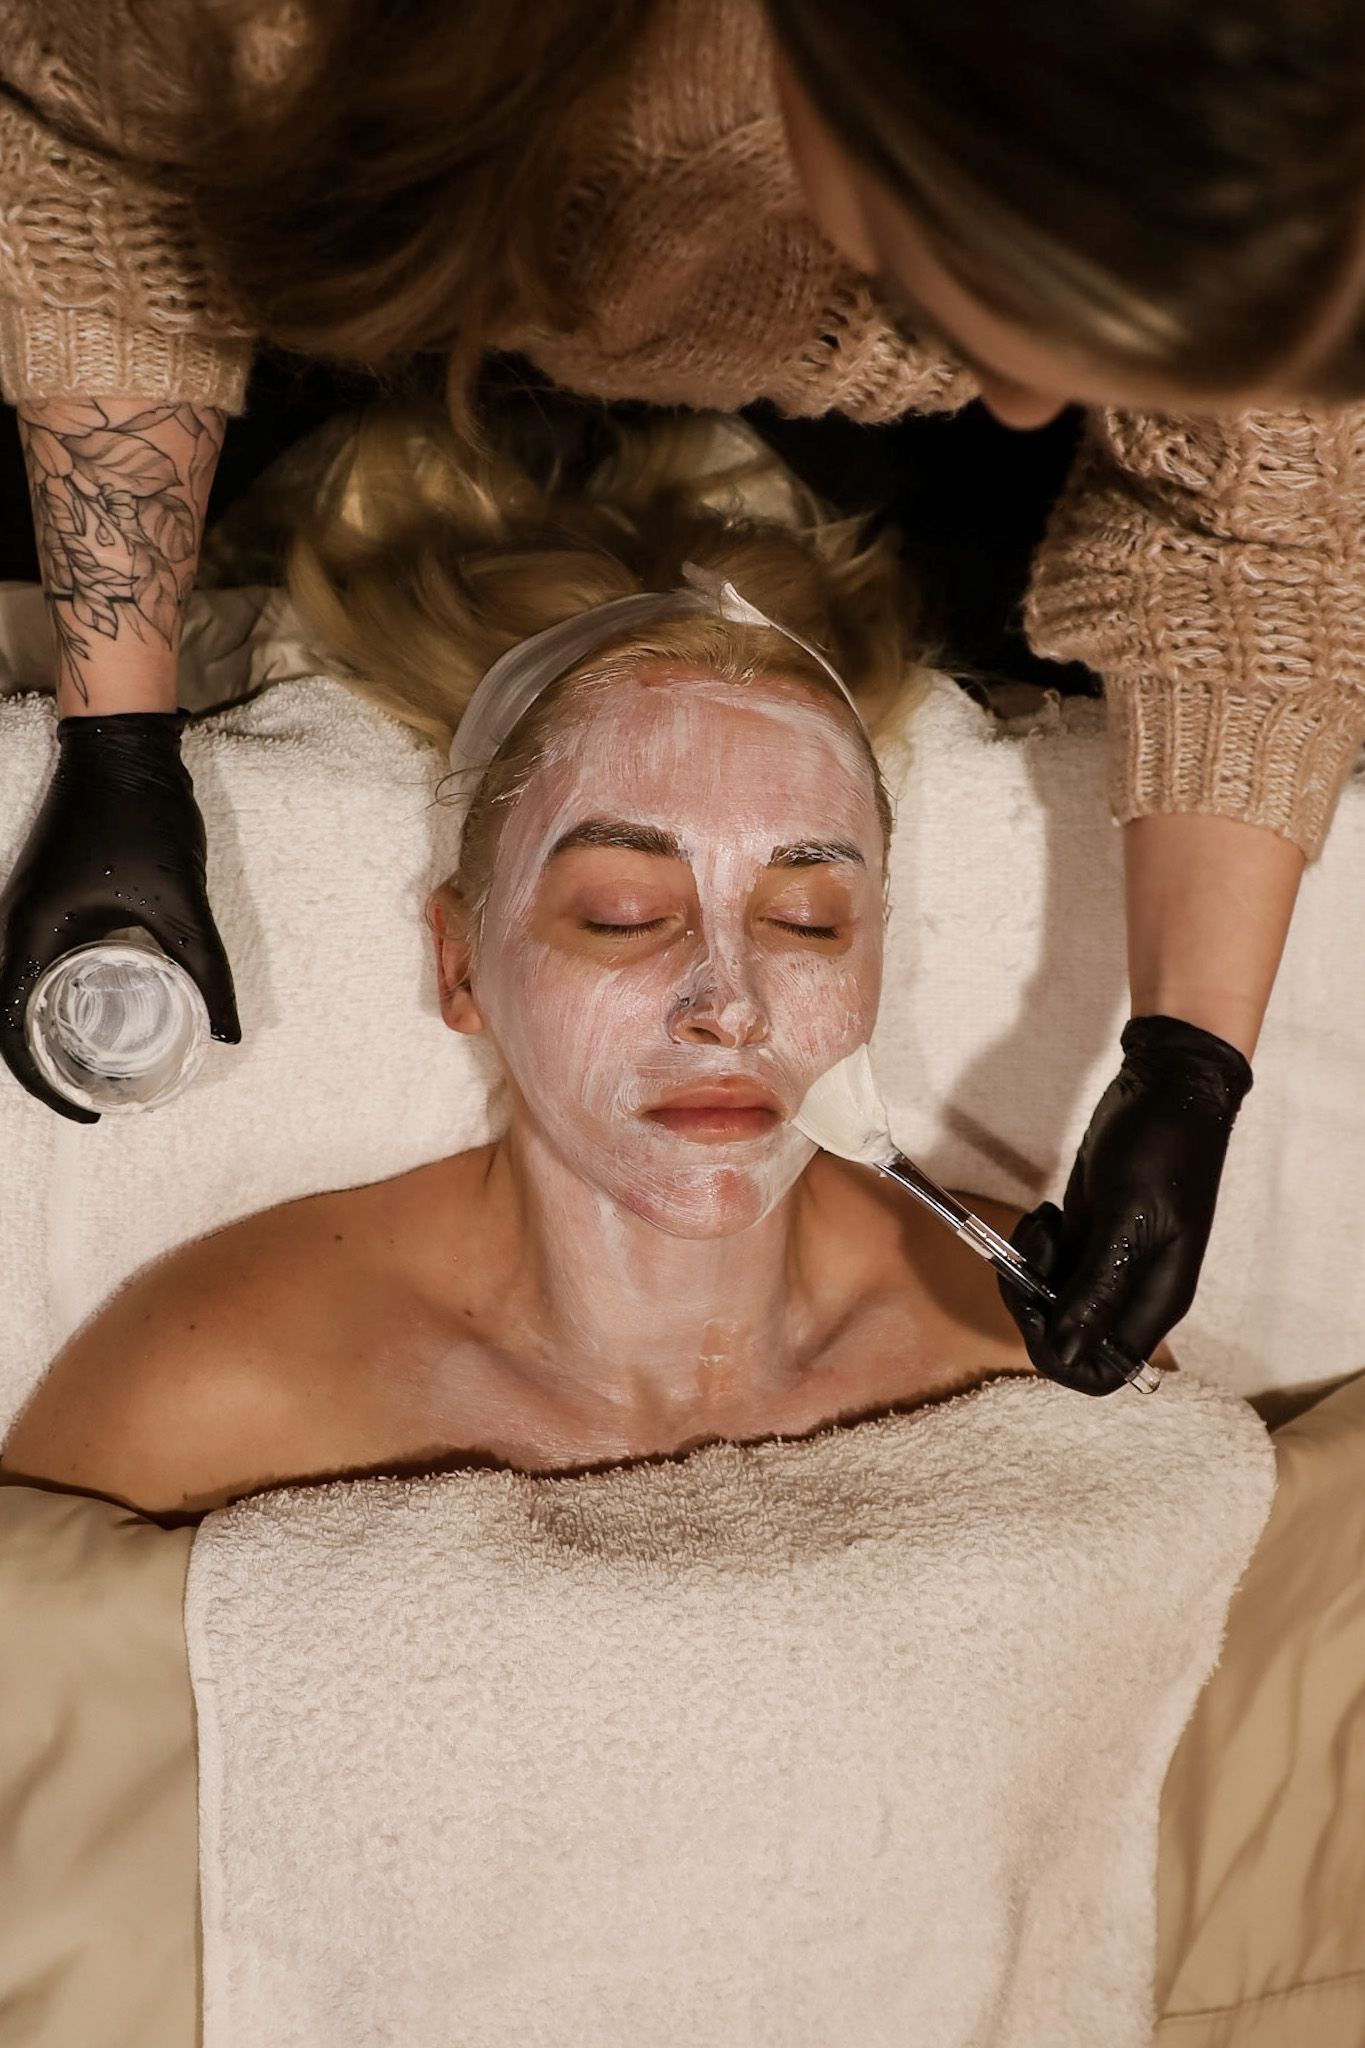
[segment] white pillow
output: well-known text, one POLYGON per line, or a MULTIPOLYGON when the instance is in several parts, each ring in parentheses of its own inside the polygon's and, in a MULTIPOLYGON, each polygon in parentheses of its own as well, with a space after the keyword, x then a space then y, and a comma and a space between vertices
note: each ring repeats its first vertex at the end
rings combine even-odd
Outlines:
MULTIPOLYGON (((236 972, 245 1043, 213 1048, 193 1089, 160 1111, 81 1128, 38 1106, 0 1069, 0 1433, 58 1346, 134 1269, 177 1243, 283 1199, 385 1176, 483 1140, 489 1132, 487 1057, 440 1022, 422 913, 426 890, 454 864, 451 814, 431 802, 442 764, 432 750, 328 680, 284 683, 189 730, 184 745, 208 826, 211 896, 236 972)), ((910 756, 892 772, 899 814, 893 858, 893 918, 877 1059, 903 1147, 950 1184, 1024 1202, 1059 1191, 1091 1106, 1114 1067, 1125 1008, 1119 842, 1104 805, 1101 715, 1083 704, 1042 732, 1010 735, 944 680, 915 717, 910 756)), ((1364 1178, 1365 1003, 1355 930, 1365 886, 1365 787, 1349 789, 1321 867, 1310 876, 1235 1147, 1200 1299, 1176 1346, 1184 1363, 1242 1392, 1315 1380, 1365 1365, 1364 1178)), ((0 874, 7 872, 43 793, 55 748, 51 700, 30 695, 0 702, 0 874)))

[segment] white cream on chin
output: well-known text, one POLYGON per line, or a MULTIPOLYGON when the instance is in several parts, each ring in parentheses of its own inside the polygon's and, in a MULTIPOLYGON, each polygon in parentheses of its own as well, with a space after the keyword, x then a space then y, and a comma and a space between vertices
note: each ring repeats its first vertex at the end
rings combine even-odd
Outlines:
MULTIPOLYGON (((879 998, 882 945, 882 847, 871 772, 840 708, 782 684, 728 685, 711 679, 650 677, 603 684, 564 725, 503 826, 472 979, 473 996, 514 1084, 513 1143, 549 1154, 580 1183, 663 1232, 682 1237, 715 1237, 751 1228, 789 1193, 815 1149, 789 1121, 813 1080, 869 1036, 879 998), (597 817, 657 830, 683 848, 690 914, 668 926, 667 942, 621 943, 609 961, 546 935, 542 893, 550 855, 566 833, 597 817), (776 847, 849 844, 862 858, 841 868, 843 895, 856 906, 847 943, 835 949, 786 930, 763 912, 762 893, 787 889, 787 876, 769 867, 776 847), (667 1097, 723 1078, 767 1089, 782 1110, 746 1136, 706 1143, 647 1114, 667 1097)), ((679 862, 663 861, 667 886, 651 884, 652 857, 630 855, 643 911, 679 901, 679 862)), ((805 871, 792 870, 789 888, 799 896, 805 871)))

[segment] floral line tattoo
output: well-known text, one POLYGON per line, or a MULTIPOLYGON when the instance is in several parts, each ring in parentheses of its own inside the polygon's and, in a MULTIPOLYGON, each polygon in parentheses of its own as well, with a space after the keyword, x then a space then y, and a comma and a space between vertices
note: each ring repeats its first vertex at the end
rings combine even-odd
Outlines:
POLYGON ((185 403, 156 405, 120 418, 117 405, 66 399, 19 408, 19 425, 26 458, 38 551, 56 639, 59 669, 87 705, 90 699, 84 671, 94 656, 95 637, 114 642, 126 630, 145 644, 161 643, 174 653, 184 604, 194 581, 204 509, 223 438, 223 413, 185 403))

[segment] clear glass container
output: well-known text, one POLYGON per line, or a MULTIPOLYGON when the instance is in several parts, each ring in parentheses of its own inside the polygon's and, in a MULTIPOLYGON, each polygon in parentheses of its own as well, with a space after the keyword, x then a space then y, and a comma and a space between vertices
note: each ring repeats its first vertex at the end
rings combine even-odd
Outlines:
POLYGON ((168 957, 146 931, 128 928, 66 954, 47 968, 30 993, 26 1014, 26 1038, 34 1061, 47 1083, 74 1104, 106 1115, 158 1108, 186 1088, 198 1072, 211 1035, 205 1002, 188 972, 168 957))

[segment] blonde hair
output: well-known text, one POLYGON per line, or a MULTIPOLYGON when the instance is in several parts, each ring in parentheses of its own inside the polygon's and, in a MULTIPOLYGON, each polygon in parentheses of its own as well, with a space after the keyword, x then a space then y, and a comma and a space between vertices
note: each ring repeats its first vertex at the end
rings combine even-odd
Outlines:
MULTIPOLYGON (((504 449, 463 438, 439 409, 379 407, 360 415, 333 463, 318 504, 294 540, 289 561, 290 593, 318 647, 353 690, 446 750, 475 687, 500 654, 539 631, 614 598, 681 586, 685 562, 722 574, 747 600, 820 649, 843 675, 870 732, 885 733, 904 716, 919 690, 909 589, 889 535, 869 540, 854 522, 833 519, 744 429, 702 416, 620 432, 590 477, 572 486, 559 474, 537 477, 504 449)), ((476 916, 486 896, 500 817, 534 771, 560 707, 642 665, 683 660, 724 681, 787 680, 843 703, 823 668, 781 633, 693 613, 608 643, 546 690, 512 732, 480 779, 463 831, 458 886, 476 916)), ((889 829, 889 803, 869 744, 884 829, 889 829)))

